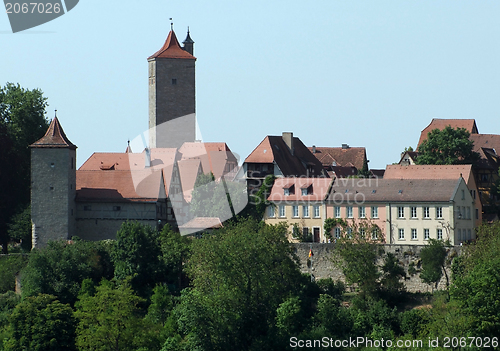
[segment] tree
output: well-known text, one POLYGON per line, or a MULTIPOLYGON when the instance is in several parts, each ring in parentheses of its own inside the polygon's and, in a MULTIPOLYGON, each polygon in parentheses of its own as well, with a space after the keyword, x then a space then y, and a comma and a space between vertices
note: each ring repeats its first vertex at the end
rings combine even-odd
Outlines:
POLYGON ((14 310, 10 318, 10 322, 12 331, 12 335, 8 340, 5 347, 5 351, 40 350, 54 351, 65 350, 76 350, 74 343, 75 337, 75 330, 76 324, 73 315, 73 311, 69 305, 60 303, 53 295, 41 294, 35 297, 29 297, 22 301, 14 310))
POLYGON ((492 225, 484 225, 478 228, 477 240, 475 245, 469 245, 464 248, 461 264, 460 274, 454 275, 454 281, 450 289, 450 297, 452 302, 456 302, 469 323, 470 335, 481 336, 487 336, 500 335, 500 258, 498 254, 500 250, 500 221, 492 225))
POLYGON ((346 226, 341 236, 337 241, 337 246, 334 252, 333 261, 335 265, 341 269, 348 283, 357 285, 364 296, 369 295, 374 295, 377 291, 379 287, 378 279, 380 276, 380 272, 376 263, 379 256, 379 249, 378 240, 369 240, 366 236, 366 232, 370 231, 374 228, 368 223, 362 223, 358 225, 352 222, 351 226, 346 226))
POLYGON ((15 278, 16 274, 20 272, 22 268, 26 266, 28 258, 24 255, 11 255, 0 257, 0 294, 9 291, 13 291, 15 288, 15 278))
POLYGON ((165 281, 171 288, 175 294, 179 294, 181 289, 187 286, 187 277, 185 276, 184 267, 187 262, 191 252, 191 239, 185 236, 181 236, 180 233, 174 231, 167 225, 162 228, 160 235, 161 259, 165 266, 165 281))
POLYGON ((371 174, 369 170, 368 163, 370 161, 368 161, 365 156, 364 162, 363 160, 363 165, 361 169, 360 171, 359 169, 358 176, 359 176, 367 178, 370 177, 371 174))
POLYGON ((449 126, 442 130, 435 129, 428 133, 427 139, 422 142, 418 148, 419 155, 416 161, 417 164, 423 165, 427 164, 436 165, 469 164, 474 164, 478 161, 480 157, 478 153, 473 151, 473 141, 469 140, 470 133, 464 128, 453 129, 449 126))
POLYGON ((149 291, 153 289, 157 282, 164 280, 165 270, 165 266, 161 260, 161 254, 160 237, 156 231, 151 226, 142 224, 138 222, 124 222, 117 234, 116 244, 112 252, 112 257, 115 268, 115 278, 119 281, 123 281, 128 277, 132 277, 131 284, 134 290, 142 295, 146 296, 149 291))
POLYGON ((276 333, 275 320, 278 307, 289 297, 294 295, 298 296, 305 279, 300 273, 291 247, 286 238, 286 225, 270 226, 258 221, 249 219, 232 225, 228 225, 211 235, 207 235, 193 242, 193 252, 189 262, 188 273, 192 279, 193 289, 183 291, 180 305, 176 309, 179 330, 184 342, 190 341, 191 350, 199 347, 205 350, 273 350, 277 341, 273 337, 276 333))
POLYGON ((0 183, 2 187, 0 194, 0 240, 4 253, 7 253, 8 236, 7 231, 7 224, 13 215, 24 210, 30 201, 30 151, 28 146, 42 137, 48 128, 48 121, 45 117, 46 99, 43 95, 42 91, 38 89, 26 90, 18 84, 7 83, 4 87, 0 88, 0 170, 0 183))
POLYGON ((430 284, 434 283, 436 288, 444 272, 448 287, 449 281, 446 271, 445 264, 447 255, 447 251, 445 246, 445 242, 435 239, 429 239, 428 245, 427 245, 422 249, 420 254, 422 262, 422 267, 420 277, 425 283, 430 284))
POLYGON ((32 235, 31 212, 31 207, 29 204, 23 211, 13 216, 11 222, 8 226, 8 234, 11 240, 15 240, 19 242, 23 252, 27 252, 31 251, 32 245, 32 235))
POLYGON ((386 300, 393 302, 398 299, 397 298, 404 289, 404 285, 401 281, 402 278, 406 277, 406 273, 403 266, 399 264, 397 257, 391 253, 387 253, 382 268, 383 273, 381 281, 381 286, 386 295, 386 300))
POLYGON ((40 294, 49 294, 57 296, 59 301, 73 305, 77 298, 83 280, 89 278, 97 283, 103 278, 113 278, 113 269, 106 242, 90 242, 77 240, 72 245, 64 241, 52 241, 42 250, 36 249, 31 252, 27 266, 21 271, 22 291, 23 298, 40 294))
POLYGON ((88 350, 117 351, 128 350, 132 351, 149 345, 150 349, 159 349, 159 345, 150 345, 151 341, 150 336, 142 318, 138 306, 143 300, 134 294, 129 284, 125 282, 117 286, 104 279, 96 289, 95 295, 81 294, 77 306, 75 314, 78 320, 76 344, 81 351, 88 350))

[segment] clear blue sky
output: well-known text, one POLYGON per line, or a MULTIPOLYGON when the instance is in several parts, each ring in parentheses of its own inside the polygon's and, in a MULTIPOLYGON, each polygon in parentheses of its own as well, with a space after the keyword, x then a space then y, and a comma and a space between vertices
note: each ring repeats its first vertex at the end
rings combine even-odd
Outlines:
POLYGON ((110 1, 82 0, 75 8, 64 16, 30 30, 12 34, 6 12, 0 14, 0 85, 10 82, 19 83, 26 88, 40 88, 48 99, 48 115, 51 119, 55 108, 68 137, 78 146, 78 165, 82 164, 93 152, 124 152, 127 143, 148 128, 148 93, 147 58, 162 46, 170 28, 169 17, 173 17, 175 31, 182 42, 189 24, 195 43, 197 111, 198 122, 205 141, 224 141, 244 159, 266 135, 280 135, 282 131, 291 131, 309 146, 339 146, 343 143, 366 147, 371 168, 381 168, 399 160, 400 153, 407 145, 415 147, 421 131, 434 118, 475 118, 480 133, 500 134, 500 0, 465 1, 457 0, 360 1, 318 0, 305 2, 293 1, 110 1))

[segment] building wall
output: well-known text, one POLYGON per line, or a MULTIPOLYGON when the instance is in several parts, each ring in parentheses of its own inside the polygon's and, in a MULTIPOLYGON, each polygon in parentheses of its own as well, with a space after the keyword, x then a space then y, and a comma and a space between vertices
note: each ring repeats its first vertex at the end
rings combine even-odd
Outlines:
POLYGON ((289 229, 289 240, 292 242, 297 242, 298 240, 293 238, 292 233, 294 225, 298 225, 301 234, 303 233, 302 230, 305 226, 309 229, 309 233, 314 234, 314 228, 319 231, 319 242, 327 242, 328 238, 325 237, 323 228, 326 208, 324 204, 320 202, 309 203, 299 202, 286 202, 281 203, 275 203, 274 212, 274 217, 270 217, 269 208, 274 208, 269 205, 264 216, 264 221, 268 224, 276 225, 281 222, 287 222, 289 229), (293 215, 293 206, 298 206, 299 214, 296 218, 293 215), (280 216, 279 210, 279 206, 285 206, 285 216, 280 216), (303 210, 303 206, 307 206, 309 209, 309 216, 304 216, 303 210), (314 206, 319 206, 319 217, 314 216, 314 206))
MULTIPOLYGON (((345 278, 341 270, 333 264, 332 260, 336 244, 302 243, 293 244, 295 253, 298 257, 300 261, 300 269, 303 273, 312 274, 316 280, 324 278, 331 278, 334 280, 340 280, 345 282, 345 278), (313 253, 312 260, 312 268, 309 253, 310 248, 313 253)), ((402 280, 407 290, 411 292, 432 292, 435 285, 430 285, 423 282, 420 278, 418 272, 412 276, 408 272, 409 265, 413 263, 414 267, 419 270, 421 266, 420 251, 425 246, 417 245, 381 245, 385 253, 393 253, 404 268, 407 275, 406 279, 402 280)), ((461 246, 455 246, 447 249, 448 253, 448 259, 455 257, 461 253, 461 246)), ((438 284, 438 290, 446 289, 446 278, 443 274, 443 276, 438 284)), ((448 266, 446 269, 448 277, 451 277, 451 271, 448 266)), ((383 258, 382 256, 377 263, 381 266, 383 258)))
POLYGON ((80 238, 86 240, 103 240, 116 238, 116 233, 120 228, 123 222, 128 220, 135 221, 156 227, 158 224, 158 220, 162 220, 162 224, 166 224, 168 209, 165 202, 130 202, 126 203, 120 202, 77 202, 76 235, 80 238))
MULTIPOLYGON (((335 209, 336 207, 340 208, 340 218, 346 220, 350 227, 369 226, 375 225, 379 227, 382 235, 386 238, 387 213, 385 204, 369 202, 357 202, 352 201, 348 204, 330 202, 326 204, 326 218, 337 218, 335 215, 335 209), (365 207, 365 216, 363 219, 360 215, 360 207, 365 207), (378 215, 375 217, 372 216, 372 207, 377 208, 378 215), (352 207, 352 217, 348 218, 348 212, 347 207, 352 207)), ((334 229, 332 229, 332 237, 334 237, 334 229)))
MULTIPOLYGON (((121 219, 77 219, 76 222, 77 235, 80 239, 93 241, 106 240, 110 239, 115 241, 116 235, 122 224, 127 220, 121 219)), ((149 225, 155 228, 158 223, 154 220, 137 220, 142 224, 149 225)))
POLYGON ((156 128, 154 133, 150 133, 150 148, 156 147, 161 148, 180 147, 184 141, 194 142, 196 137, 195 112, 195 60, 183 59, 156 58, 148 61, 149 73, 149 128, 156 128), (168 126, 158 127, 167 122, 170 122, 168 126), (181 117, 181 120, 173 121, 181 117))
POLYGON ((75 234, 75 220, 76 212, 74 200, 76 195, 76 151, 68 148, 43 148, 33 147, 31 151, 31 208, 33 243, 33 247, 44 247, 49 240, 67 239, 75 234))

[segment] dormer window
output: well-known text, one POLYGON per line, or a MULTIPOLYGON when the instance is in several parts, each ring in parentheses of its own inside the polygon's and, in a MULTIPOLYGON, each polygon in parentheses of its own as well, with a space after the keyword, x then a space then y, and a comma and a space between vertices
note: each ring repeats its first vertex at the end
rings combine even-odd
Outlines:
POLYGON ((289 196, 290 194, 290 189, 289 188, 285 188, 284 191, 284 196, 289 196))
POLYGON ((302 188, 301 191, 301 195, 303 196, 307 196, 308 194, 308 189, 306 188, 302 188))

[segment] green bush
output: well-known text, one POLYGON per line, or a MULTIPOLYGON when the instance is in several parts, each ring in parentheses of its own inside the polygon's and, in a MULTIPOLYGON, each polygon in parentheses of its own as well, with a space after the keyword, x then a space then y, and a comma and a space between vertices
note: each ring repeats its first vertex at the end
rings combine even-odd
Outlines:
POLYGON ((15 277, 18 272, 27 264, 27 256, 21 255, 10 255, 8 256, 0 256, 0 294, 15 290, 15 277))

